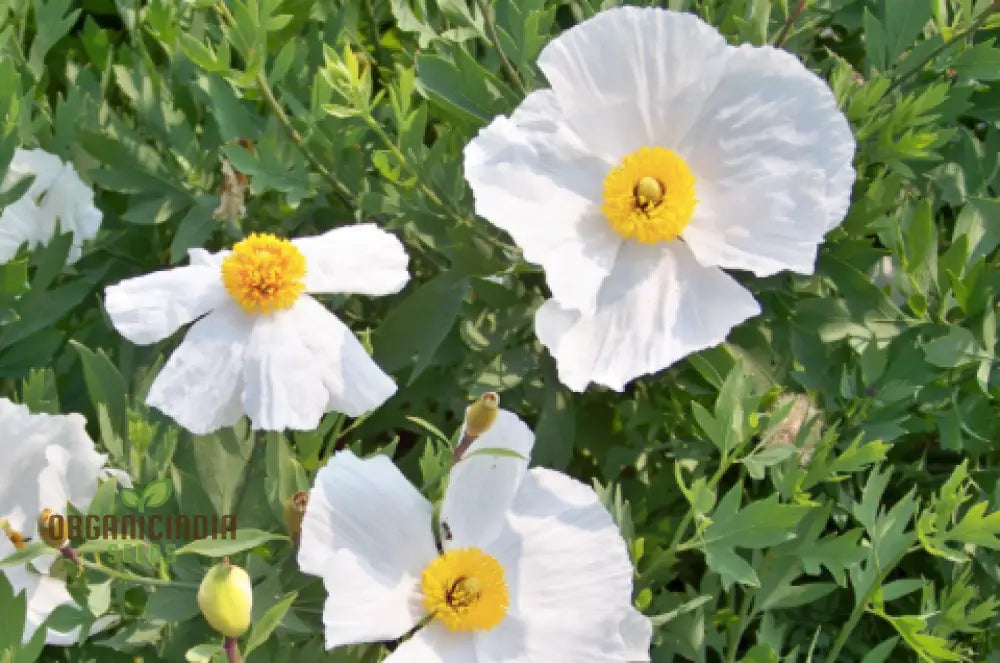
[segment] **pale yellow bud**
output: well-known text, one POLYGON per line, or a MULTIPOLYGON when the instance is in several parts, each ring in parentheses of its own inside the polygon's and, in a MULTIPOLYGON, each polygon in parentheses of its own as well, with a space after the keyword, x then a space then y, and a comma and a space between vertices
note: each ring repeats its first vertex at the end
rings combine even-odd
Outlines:
POLYGON ((38 532, 41 539, 48 545, 54 548, 61 548, 68 540, 66 529, 66 523, 64 518, 54 517, 58 515, 51 508, 44 508, 37 519, 38 532))
POLYGON ((197 599, 200 610, 211 627, 226 637, 235 638, 246 632, 251 622, 252 600, 252 586, 248 574, 241 568, 233 565, 226 559, 208 571, 199 588, 197 599))
POLYGON ((487 392, 481 396, 471 405, 466 409, 466 420, 465 435, 473 437, 477 437, 488 431, 492 426, 497 418, 499 403, 498 395, 494 392, 487 392))
POLYGON ((291 498, 285 503, 283 514, 286 527, 288 532, 297 543, 301 534, 301 527, 305 514, 308 503, 309 497, 308 493, 300 491, 293 494, 291 498))

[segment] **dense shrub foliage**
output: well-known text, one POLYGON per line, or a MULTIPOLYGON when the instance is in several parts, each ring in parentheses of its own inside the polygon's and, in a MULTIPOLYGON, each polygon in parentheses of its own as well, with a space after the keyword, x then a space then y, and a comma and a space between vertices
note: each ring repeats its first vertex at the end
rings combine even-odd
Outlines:
MULTIPOLYGON (((73 540, 87 564, 55 563, 81 608, 59 609, 49 622, 65 630, 114 614, 112 625, 68 648, 21 643, 23 602, 0 580, 0 662, 223 660, 218 638, 199 612, 195 591, 205 572, 226 554, 247 569, 254 586, 253 625, 241 648, 250 663, 305 661, 374 662, 389 650, 369 645, 323 650, 323 582, 298 570, 295 543, 286 536, 286 505, 338 449, 389 456, 430 499, 440 498, 469 399, 490 391, 537 432, 531 464, 556 469, 593 485, 622 531, 635 567, 635 606, 653 621, 653 662, 1000 661, 1000 475, 1000 375, 996 363, 1000 274, 1000 16, 996 0, 674 0, 644 3, 697 13, 733 43, 774 44, 794 54, 829 83, 856 136, 856 181, 847 219, 825 237, 813 275, 734 273, 764 311, 732 331, 727 342, 629 384, 622 394, 596 386, 577 394, 559 384, 554 361, 534 336, 533 313, 549 294, 542 269, 525 262, 509 236, 476 216, 463 172, 463 147, 497 115, 511 113, 529 91, 547 85, 535 62, 540 49, 561 31, 617 3, 612 0, 79 0, 0 0, 0 173, 18 148, 42 148, 71 163, 93 192, 104 223, 74 263, 69 233, 0 265, 0 394, 39 413, 83 413, 99 449, 132 478, 105 481, 89 509, 90 514, 236 515, 239 540, 174 538, 171 548, 141 541, 73 540), (255 231, 300 238, 359 221, 373 222, 404 241, 412 279, 400 293, 383 297, 320 295, 399 385, 394 397, 359 419, 328 413, 314 432, 254 433, 246 421, 209 435, 194 436, 144 402, 150 383, 183 336, 140 347, 120 337, 104 309, 104 288, 127 278, 187 263, 189 248, 225 249, 255 231)), ((22 197, 21 186, 3 192, 0 207, 22 197)))

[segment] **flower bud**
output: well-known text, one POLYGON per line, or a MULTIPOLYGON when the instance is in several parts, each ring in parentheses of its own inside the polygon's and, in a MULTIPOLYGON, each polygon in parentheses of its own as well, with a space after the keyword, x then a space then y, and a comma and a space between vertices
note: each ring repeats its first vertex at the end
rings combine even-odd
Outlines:
POLYGON ((65 545, 68 540, 66 524, 65 519, 60 517, 50 508, 44 508, 38 517, 37 522, 39 537, 48 545, 54 548, 60 549, 65 545))
POLYGON ((300 491, 293 494, 291 498, 285 503, 283 515, 287 530, 292 537, 296 542, 300 539, 301 527, 304 517, 309 497, 308 493, 300 491))
POLYGON ((199 588, 197 599, 199 607, 209 625, 222 635, 232 638, 238 637, 247 631, 251 622, 252 598, 252 588, 249 576, 242 568, 232 565, 227 558, 208 571, 199 588))
POLYGON ((22 535, 11 527, 9 523, 6 519, 0 520, 0 529, 14 546, 16 550, 21 550, 26 546, 26 542, 22 535))
POLYGON ((487 392, 481 396, 471 405, 466 409, 465 434, 472 437, 477 437, 488 431, 492 426, 497 418, 499 403, 498 395, 494 392, 487 392))

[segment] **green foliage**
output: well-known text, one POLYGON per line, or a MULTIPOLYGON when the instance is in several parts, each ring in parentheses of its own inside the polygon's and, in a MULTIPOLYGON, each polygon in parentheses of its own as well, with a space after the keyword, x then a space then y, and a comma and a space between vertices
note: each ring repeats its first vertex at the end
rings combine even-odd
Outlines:
MULTIPOLYGON (((0 1, 0 173, 18 146, 40 146, 72 162, 95 190, 105 225, 78 262, 68 267, 69 235, 0 266, 0 393, 41 411, 85 413, 93 439, 137 485, 118 494, 106 482, 90 510, 91 514, 237 515, 238 540, 169 540, 170 549, 128 540, 82 546, 89 565, 62 567, 83 609, 53 615, 68 629, 112 613, 121 621, 69 650, 19 643, 24 603, 0 576, 0 661, 221 661, 225 655, 194 604, 194 588, 217 557, 233 556, 254 580, 254 625, 241 646, 250 663, 304 661, 375 662, 379 646, 323 650, 321 582, 297 573, 294 543, 283 533, 282 508, 337 448, 390 456, 431 498, 439 496, 468 397, 494 390, 538 431, 533 460, 595 484, 622 530, 637 568, 635 604, 654 620, 653 662, 1000 661, 1000 480, 1000 373, 997 369, 997 299, 1000 283, 1000 18, 992 0, 728 0, 636 2, 698 12, 733 41, 779 44, 828 80, 858 139, 851 213, 822 247, 815 275, 738 276, 766 311, 733 331, 728 342, 630 385, 623 395, 599 389, 573 395, 558 384, 552 360, 533 336, 533 312, 546 296, 544 280, 503 233, 477 218, 462 173, 462 147, 494 114, 511 112, 528 91, 546 85, 534 59, 551 37, 616 0, 185 0, 0 1), (336 297, 338 312, 401 387, 387 405, 359 420, 331 414, 311 433, 255 435, 244 426, 196 438, 144 405, 145 391, 178 339, 138 348, 120 339, 102 310, 101 293, 107 284, 183 262, 190 247, 224 248, 253 230, 291 236, 317 233, 354 220, 372 220, 404 239, 414 279, 401 294, 383 299, 336 297), (249 180, 246 218, 217 220, 224 158, 249 180), (793 424, 782 394, 804 394, 813 408, 812 422, 793 424)), ((16 198, 24 183, 0 198, 0 207, 16 198)), ((14 561, 43 552, 32 543, 14 561)))

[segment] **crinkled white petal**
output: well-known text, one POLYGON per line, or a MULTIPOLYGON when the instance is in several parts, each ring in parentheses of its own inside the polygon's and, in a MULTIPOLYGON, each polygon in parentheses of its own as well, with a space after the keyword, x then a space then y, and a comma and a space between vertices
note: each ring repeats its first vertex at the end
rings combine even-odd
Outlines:
POLYGON ((403 643, 382 662, 385 663, 483 663, 484 659, 477 658, 474 643, 474 636, 468 633, 454 632, 434 621, 422 628, 412 637, 403 643))
POLYGON ((361 460, 349 451, 340 451, 318 472, 303 522, 298 562, 302 571, 322 578, 329 594, 324 609, 325 639, 327 648, 348 644, 393 639, 403 635, 419 622, 424 613, 420 604, 419 583, 423 570, 437 555, 431 527, 432 506, 403 476, 388 457, 382 456, 361 460))
POLYGON ((604 178, 615 164, 593 155, 562 118, 562 112, 551 91, 544 90, 531 93, 510 118, 499 116, 465 147, 465 175, 474 193, 476 213, 509 233, 522 250, 526 260, 542 265, 553 296, 567 306, 587 311, 594 308, 599 287, 610 271, 622 239, 610 226, 600 208, 604 178))
POLYGON ((718 268, 701 266, 682 242, 651 244, 628 243, 624 245, 613 270, 601 291, 596 314, 590 317, 564 308, 555 300, 546 301, 536 313, 535 326, 537 336, 556 360, 560 379, 567 387, 582 392, 590 381, 621 391, 626 383, 639 376, 656 372, 692 353, 722 342, 733 327, 760 312, 759 306, 750 293, 718 268))
POLYGON ((451 533, 450 539, 442 535, 444 548, 483 547, 492 541, 503 526, 505 514, 509 508, 526 469, 534 441, 534 434, 522 420, 511 412, 500 410, 493 426, 473 443, 464 456, 452 469, 447 490, 441 508, 440 520, 443 530, 451 533), (490 454, 476 455, 476 451, 494 449, 511 450, 523 458, 490 454))
POLYGON ((505 663, 513 661, 520 663, 629 663, 621 636, 612 621, 589 622, 581 619, 584 615, 569 608, 560 616, 550 614, 538 615, 509 614, 495 629, 475 635, 476 658, 472 659, 478 663, 505 663))
MULTIPOLYGON (((280 424, 294 428, 313 429, 323 412, 336 411, 355 417, 375 409, 396 392, 396 384, 378 366, 346 325, 311 297, 302 296, 290 310, 274 315, 286 319, 280 323, 270 323, 270 341, 255 333, 252 350, 248 356, 247 389, 244 399, 247 410, 257 428, 280 429, 280 424), (290 393, 305 400, 303 404, 287 403, 287 408, 274 398, 290 400, 290 393), (268 373, 257 357, 269 358, 271 387, 265 385, 268 373), (298 413, 292 413, 289 408, 298 408, 298 413), (272 407, 271 413, 264 412, 266 407, 272 407)), ((262 317, 257 325, 268 325, 262 317)))
POLYGON ((354 293, 372 295, 388 295, 400 291, 410 278, 407 269, 408 257, 401 242, 397 237, 373 224, 360 224, 331 230, 321 235, 292 240, 293 244, 302 252, 306 259, 307 271, 304 279, 307 293, 354 293))
POLYGON ((525 473, 500 534, 484 549, 503 565, 510 593, 510 610, 506 619, 494 630, 476 637, 479 660, 560 661, 625 661, 626 650, 619 628, 631 596, 633 570, 624 540, 613 520, 592 489, 560 472, 537 468, 525 473))
POLYGON ((702 264, 749 270, 763 277, 785 269, 808 274, 813 272, 817 247, 826 233, 842 221, 848 209, 855 175, 852 165, 855 142, 848 123, 827 84, 804 67, 792 54, 769 47, 744 46, 730 49, 724 74, 703 108, 702 115, 678 148, 695 174, 698 200, 691 223, 681 235, 702 264))
POLYGON ((154 380, 145 403, 162 411, 190 431, 197 434, 205 434, 236 423, 243 414, 241 399, 244 358, 254 320, 235 305, 227 303, 198 321, 189 329, 183 342, 178 346, 154 380))
POLYGON ((97 491, 100 476, 107 457, 96 452, 94 443, 86 433, 84 417, 76 415, 31 414, 26 406, 13 403, 7 399, 0 399, 0 428, 4 433, 0 438, 0 454, 5 460, 0 466, 0 518, 7 518, 13 528, 27 537, 35 537, 37 530, 37 517, 45 507, 64 514, 67 501, 84 513, 97 491))
POLYGON ((652 625, 650 619, 634 608, 630 606, 626 611, 620 626, 620 630, 627 650, 627 660, 631 663, 642 663, 650 661, 650 650, 652 635, 652 625))
POLYGON ((137 344, 150 344, 168 337, 178 329, 226 303, 230 298, 222 283, 220 271, 209 266, 192 264, 128 279, 105 289, 105 306, 112 323, 122 336, 137 344))
POLYGON ((554 92, 565 119, 582 138, 588 150, 601 155, 617 165, 624 156, 644 146, 673 147, 692 128, 704 120, 703 104, 719 80, 729 48, 718 31, 691 14, 648 8, 623 7, 604 11, 564 32, 542 50, 538 62, 554 92))
POLYGON ((0 218, 0 261, 9 260, 21 244, 27 242, 30 247, 49 243, 57 229, 74 234, 67 261, 72 262, 79 258, 83 241, 96 236, 102 217, 101 212, 95 207, 93 190, 82 181, 71 164, 65 164, 56 156, 39 149, 29 150, 17 149, 14 155, 8 171, 4 178, 2 188, 6 191, 27 175, 35 175, 34 180, 22 198, 6 208, 0 218))
MULTIPOLYGON (((27 605, 23 642, 27 643, 35 633, 56 609, 65 605, 73 606, 77 605, 66 588, 65 582, 45 575, 39 575, 29 572, 23 567, 19 567, 12 573, 8 570, 7 574, 15 592, 26 591, 27 605)), ((48 629, 46 636, 46 643, 52 645, 71 645, 77 641, 73 633, 66 634, 48 629)))

